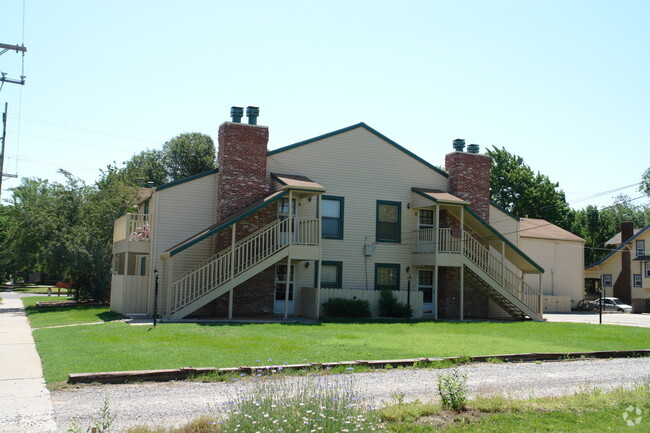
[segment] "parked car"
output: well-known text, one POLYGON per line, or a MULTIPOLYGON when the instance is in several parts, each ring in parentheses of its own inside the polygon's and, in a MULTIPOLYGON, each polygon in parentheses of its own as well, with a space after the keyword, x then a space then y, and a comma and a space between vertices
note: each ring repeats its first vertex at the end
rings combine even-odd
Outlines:
POLYGON ((617 298, 613 297, 607 297, 600 299, 600 298, 593 301, 598 307, 602 300, 603 311, 615 311, 627 313, 631 313, 633 308, 629 305, 624 303, 617 298))

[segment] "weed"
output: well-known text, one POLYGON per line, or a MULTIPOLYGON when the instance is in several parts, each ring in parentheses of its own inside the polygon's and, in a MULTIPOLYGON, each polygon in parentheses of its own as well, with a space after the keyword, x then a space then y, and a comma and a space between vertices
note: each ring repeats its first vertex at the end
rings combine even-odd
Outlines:
POLYGON ((437 386, 442 402, 442 406, 445 408, 452 409, 459 412, 465 408, 467 397, 467 373, 462 373, 457 369, 452 369, 450 372, 438 375, 437 386))
POLYGON ((110 433, 114 420, 115 422, 116 415, 110 408, 109 400, 108 396, 106 396, 97 416, 91 416, 91 421, 90 425, 86 426, 85 431, 78 423, 79 419, 73 419, 71 426, 67 431, 70 433, 82 433, 86 432, 101 433, 110 433))

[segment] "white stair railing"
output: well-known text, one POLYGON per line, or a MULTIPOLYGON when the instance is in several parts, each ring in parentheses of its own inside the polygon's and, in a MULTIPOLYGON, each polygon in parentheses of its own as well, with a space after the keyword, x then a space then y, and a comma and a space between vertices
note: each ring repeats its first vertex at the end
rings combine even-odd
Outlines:
POLYGON ((527 284, 524 280, 502 264, 501 259, 492 254, 489 250, 469 234, 470 233, 464 232, 464 256, 482 270, 509 293, 528 307, 536 314, 540 314, 541 298, 540 292, 527 284))
POLYGON ((172 302, 170 314, 174 312, 196 300, 211 291, 216 289, 252 267, 260 263, 290 244, 309 245, 319 246, 320 238, 318 219, 304 219, 295 218, 274 221, 234 244, 234 258, 232 247, 227 247, 187 273, 172 284, 172 302), (291 221, 295 231, 289 236, 291 221))

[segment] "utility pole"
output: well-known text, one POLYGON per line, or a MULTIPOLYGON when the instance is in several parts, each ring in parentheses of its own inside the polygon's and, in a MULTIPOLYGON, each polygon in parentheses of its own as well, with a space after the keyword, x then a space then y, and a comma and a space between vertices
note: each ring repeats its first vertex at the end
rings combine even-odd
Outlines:
POLYGON ((0 196, 1 198, 2 187, 2 183, 3 177, 14 178, 18 176, 15 174, 9 174, 4 172, 4 159, 5 153, 6 133, 7 117, 8 107, 8 103, 5 103, 5 110, 2 116, 3 124, 3 131, 1 139, 0 156, 0 196))
POLYGON ((27 50, 25 46, 21 45, 13 45, 0 43, 0 56, 8 51, 15 50, 17 54, 18 52, 22 52, 23 58, 23 71, 21 76, 19 80, 6 78, 6 73, 0 71, 0 83, 3 84, 6 82, 14 84, 25 85, 24 64, 24 55, 27 50))

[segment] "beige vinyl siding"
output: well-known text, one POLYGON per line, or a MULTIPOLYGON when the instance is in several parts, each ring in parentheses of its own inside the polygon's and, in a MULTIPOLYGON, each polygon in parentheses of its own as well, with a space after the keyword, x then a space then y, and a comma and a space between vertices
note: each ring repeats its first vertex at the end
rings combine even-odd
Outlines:
MULTIPOLYGON (((545 272, 542 276, 542 285, 543 295, 554 296, 570 296, 573 305, 584 297, 584 259, 583 242, 565 241, 520 237, 520 248, 535 261, 544 268, 545 272)), ((531 287, 539 288, 539 275, 526 275, 525 280, 531 287)))
POLYGON ((401 288, 406 290, 407 276, 405 268, 409 265, 413 246, 413 231, 416 227, 416 216, 414 210, 406 208, 412 198, 411 191, 412 186, 447 190, 447 178, 406 154, 363 128, 353 130, 269 156, 267 171, 304 175, 326 188, 325 195, 341 196, 345 199, 344 222, 344 240, 323 239, 322 256, 323 260, 343 261, 343 287, 348 288, 374 288, 375 263, 400 264, 401 288), (364 257, 364 243, 375 243, 375 229, 376 205, 378 200, 401 202, 401 243, 376 243, 373 256, 364 257))
MULTIPOLYGON (((217 174, 211 174, 200 178, 173 186, 154 193, 154 205, 151 210, 154 214, 154 223, 150 274, 153 275, 153 269, 158 269, 162 275, 162 265, 160 255, 166 250, 201 231, 215 223, 216 209, 217 174)), ((179 254, 174 257, 174 273, 177 277, 184 270, 188 270, 198 263, 202 262, 212 254, 211 242, 207 240, 179 254)), ((159 279, 159 287, 161 291, 161 299, 166 300, 165 295, 162 291, 165 286, 159 279)))
POLYGON ((494 206, 490 205, 489 210, 490 225, 493 227, 507 239, 516 246, 519 246, 520 233, 519 235, 520 226, 519 221, 494 206))

